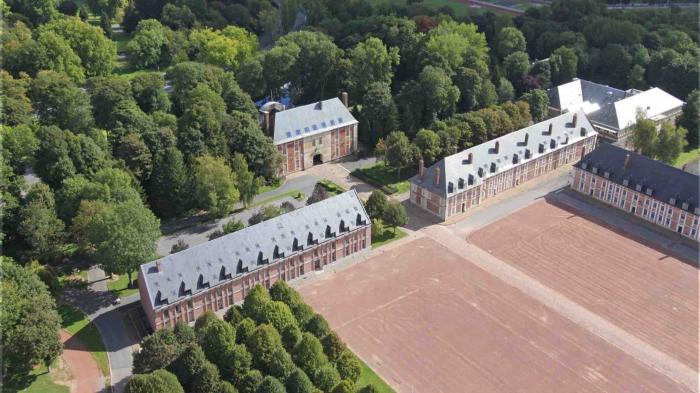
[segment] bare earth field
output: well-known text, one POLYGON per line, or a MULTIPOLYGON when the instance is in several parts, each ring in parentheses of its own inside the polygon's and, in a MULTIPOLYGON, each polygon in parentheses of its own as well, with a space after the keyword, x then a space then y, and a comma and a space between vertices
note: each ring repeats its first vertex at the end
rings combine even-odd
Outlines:
POLYGON ((349 346, 399 392, 577 392, 668 392, 687 391, 687 385, 680 384, 649 368, 628 354, 455 253, 429 237, 421 236, 416 240, 386 250, 368 260, 335 274, 322 276, 299 289, 308 304, 325 316, 349 346))
POLYGON ((698 366, 698 270, 694 267, 587 219, 579 216, 573 211, 540 201, 470 235, 472 243, 623 329, 696 370, 698 366))

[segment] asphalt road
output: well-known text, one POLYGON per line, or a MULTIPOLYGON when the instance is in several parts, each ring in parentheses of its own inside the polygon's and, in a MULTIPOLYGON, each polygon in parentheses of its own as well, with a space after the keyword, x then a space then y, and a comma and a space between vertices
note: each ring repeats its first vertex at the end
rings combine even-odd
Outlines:
MULTIPOLYGON (((235 219, 241 220, 246 225, 249 218, 267 203, 256 207, 238 212, 221 219, 200 223, 194 225, 163 236, 159 240, 157 246, 157 251, 159 255, 164 256, 170 254, 171 247, 181 239, 191 247, 195 245, 207 242, 211 233, 221 229, 224 224, 235 219)), ((265 200, 290 191, 301 191, 307 199, 311 194, 315 185, 320 178, 312 175, 301 175, 289 178, 283 185, 276 189, 259 195, 255 197, 253 203, 258 203, 265 200)), ((285 202, 290 202, 297 208, 305 205, 305 200, 299 201, 291 197, 285 197, 273 201, 267 204, 277 205, 278 206, 285 202)))

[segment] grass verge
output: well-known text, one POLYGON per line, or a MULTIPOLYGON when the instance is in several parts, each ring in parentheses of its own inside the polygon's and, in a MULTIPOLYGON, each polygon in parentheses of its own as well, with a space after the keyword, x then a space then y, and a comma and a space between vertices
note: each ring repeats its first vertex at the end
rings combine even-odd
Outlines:
POLYGON ((298 190, 292 190, 287 192, 275 195, 258 201, 254 201, 248 208, 248 209, 262 205, 268 204, 271 202, 288 197, 291 197, 300 200, 304 199, 304 196, 302 192, 298 190))
POLYGON ((26 393, 69 393, 70 389, 66 386, 55 383, 52 377, 56 368, 58 360, 52 364, 52 371, 50 374, 46 367, 42 365, 33 370, 28 374, 16 380, 8 377, 3 381, 2 392, 15 393, 19 392, 26 393))
POLYGON ((126 274, 119 275, 116 280, 112 280, 107 282, 107 286, 109 291, 120 297, 126 297, 134 294, 138 292, 138 269, 137 271, 132 272, 133 288, 128 288, 128 275, 126 274))
POLYGON ((700 158, 700 147, 691 149, 685 151, 678 157, 674 163, 674 166, 679 167, 696 159, 700 158))
POLYGON ((317 182, 329 193, 329 196, 333 196, 346 192, 347 190, 332 181, 328 179, 322 179, 317 182))
POLYGON ((360 358, 361 368, 361 373, 356 384, 357 387, 363 387, 369 384, 374 385, 379 393, 395 393, 395 391, 380 377, 360 358))
POLYGON ((372 235, 372 240, 371 242, 372 248, 377 248, 404 237, 408 234, 399 228, 396 228, 395 231, 386 227, 381 233, 377 234, 373 232, 372 235))
POLYGON ((105 347, 102 338, 94 324, 87 317, 83 312, 69 305, 60 305, 58 310, 62 320, 62 328, 67 331, 83 343, 87 349, 92 355, 105 378, 109 382, 110 374, 109 363, 105 347))
POLYGON ((381 162, 369 167, 357 169, 352 172, 352 175, 380 189, 385 193, 389 195, 397 193, 400 194, 410 191, 410 183, 406 180, 415 173, 407 169, 402 170, 402 176, 399 178, 395 169, 388 166, 381 162))

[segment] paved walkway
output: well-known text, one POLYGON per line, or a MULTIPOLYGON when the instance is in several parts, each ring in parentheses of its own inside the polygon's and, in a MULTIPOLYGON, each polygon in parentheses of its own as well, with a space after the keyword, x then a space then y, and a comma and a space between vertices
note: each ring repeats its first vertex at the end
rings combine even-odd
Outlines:
POLYGON ((94 393, 101 392, 105 384, 99 368, 95 360, 82 342, 65 330, 61 330, 59 335, 64 346, 64 350, 62 356, 74 376, 70 388, 70 393, 94 393))
POLYGON ((69 289, 65 290, 62 296, 63 300, 84 312, 96 326, 101 336, 106 349, 109 361, 112 387, 114 393, 123 393, 126 382, 131 375, 133 356, 132 347, 138 344, 138 338, 129 322, 123 308, 140 300, 138 294, 123 298, 119 304, 115 304, 117 297, 107 290, 107 278, 102 270, 97 267, 92 267, 88 272, 88 279, 90 284, 87 290, 69 289))

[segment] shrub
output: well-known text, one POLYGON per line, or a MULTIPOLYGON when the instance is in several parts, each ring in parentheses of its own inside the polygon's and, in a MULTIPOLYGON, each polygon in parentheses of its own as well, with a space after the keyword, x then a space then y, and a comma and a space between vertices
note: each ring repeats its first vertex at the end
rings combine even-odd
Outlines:
MULTIPOLYGON (((189 244, 188 244, 182 239, 178 239, 178 240, 171 248, 170 252, 171 254, 183 251, 189 248, 189 244)), ((211 241, 211 236, 210 239, 211 241)))
POLYGON ((207 358, 221 369, 225 365, 227 354, 236 345, 235 340, 235 330, 230 324, 222 320, 212 321, 204 328, 198 332, 199 339, 199 343, 207 358))
POLYGON ((344 342, 340 338, 336 332, 332 331, 320 340, 323 346, 324 352, 330 361, 334 363, 337 361, 340 356, 347 348, 344 342))
POLYGON ((290 202, 288 201, 284 201, 280 206, 281 211, 282 209, 282 213, 287 213, 291 212, 295 210, 295 206, 290 202))
POLYGON ((269 291, 270 296, 272 300, 284 302, 286 304, 291 307, 302 302, 301 296, 292 288, 291 288, 287 282, 282 280, 277 280, 271 287, 269 291))
POLYGON ((177 322, 173 330, 178 342, 182 348, 192 344, 196 343, 196 335, 193 328, 187 324, 181 321, 177 322))
POLYGON ((210 362, 205 362, 201 369, 194 376, 190 387, 186 392, 199 393, 209 393, 217 391, 221 384, 219 372, 216 366, 210 362))
POLYGON ((220 367, 220 371, 222 378, 237 384, 241 382, 243 378, 250 370, 252 363, 252 357, 244 345, 237 344, 225 352, 223 364, 220 367))
POLYGON ((221 230, 219 230, 217 229, 209 234, 208 237, 208 238, 210 241, 223 236, 224 234, 225 233, 221 230))
POLYGON ((198 336, 210 323, 214 323, 219 320, 215 313, 212 310, 207 311, 199 317, 197 319, 194 326, 195 332, 198 336))
POLYGON ((261 372, 257 370, 250 370, 242 379, 238 386, 240 393, 255 393, 258 387, 263 381, 263 376, 261 372))
POLYGON ((244 316, 249 317, 258 323, 260 323, 264 320, 263 315, 263 311, 266 303, 270 302, 271 300, 270 296, 266 289, 259 284, 257 284, 249 293, 244 300, 242 307, 244 316))
POLYGON ((149 374, 137 374, 130 378, 125 387, 125 393, 185 393, 176 376, 165 370, 159 369, 149 374))
POLYGON ((317 313, 312 316, 312 317, 306 324, 305 329, 314 335, 318 338, 322 338, 330 332, 330 328, 327 322, 323 316, 317 313))
POLYGON ((304 371, 298 368, 287 378, 285 387, 286 387, 288 393, 315 393, 316 389, 304 371))
POLYGON ((354 384, 351 382, 346 380, 342 380, 341 382, 334 386, 332 390, 331 389, 331 393, 354 393, 355 391, 354 384))
POLYGON ((339 357, 336 363, 335 363, 337 371, 342 379, 350 381, 354 383, 357 381, 361 373, 361 366, 360 362, 354 354, 347 350, 345 350, 339 357))
POLYGON ((194 381, 194 377, 198 374, 207 362, 206 357, 200 346, 196 344, 193 344, 184 349, 178 358, 170 365, 169 370, 176 375, 179 381, 185 389, 185 390, 189 392, 189 388, 194 381))
POLYGON ((224 316, 224 320, 232 325, 236 325, 244 319, 244 316, 243 316, 241 307, 237 305, 230 307, 226 312, 224 316))
POLYGON ((262 316, 262 322, 271 324, 281 333, 287 326, 296 325, 297 322, 290 309, 285 303, 278 301, 269 301, 263 305, 262 316))
POLYGON ((378 388, 375 386, 371 384, 367 385, 366 385, 361 388, 357 390, 357 393, 378 393, 380 392, 378 388))
POLYGON ((295 370, 296 366, 291 357, 282 346, 278 346, 273 353, 269 363, 266 370, 269 374, 282 380, 286 380, 287 377, 295 370))
POLYGON ((269 366, 277 354, 276 352, 278 348, 283 348, 280 335, 274 327, 270 325, 264 324, 257 327, 247 341, 246 346, 252 356, 254 367, 264 372, 268 371, 269 366))
POLYGON ((271 376, 266 376, 262 381, 256 390, 256 393, 286 393, 284 385, 277 379, 271 376))
POLYGON ((291 353, 301 339, 302 333, 298 326, 294 325, 290 325, 285 327, 281 335, 283 344, 286 350, 291 353))
POLYGON ((316 370, 325 365, 328 364, 328 360, 323 351, 322 345, 316 337, 309 333, 304 333, 301 339, 293 351, 295 363, 308 374, 312 373, 316 370))
POLYGON ((234 219, 222 225, 223 234, 229 234, 240 230, 244 228, 246 226, 240 220, 234 219))
POLYGON ((327 392, 332 390, 341 380, 339 375, 337 371, 330 363, 320 368, 315 371, 313 381, 314 385, 322 390, 327 392))
POLYGON ((168 366, 181 354, 181 346, 172 329, 163 329, 148 336, 142 341, 140 350, 133 355, 133 372, 137 374, 145 374, 168 366))
POLYGON ((255 322, 250 318, 244 318, 236 327, 236 342, 239 344, 243 344, 247 343, 248 338, 251 336, 256 327, 255 322))

